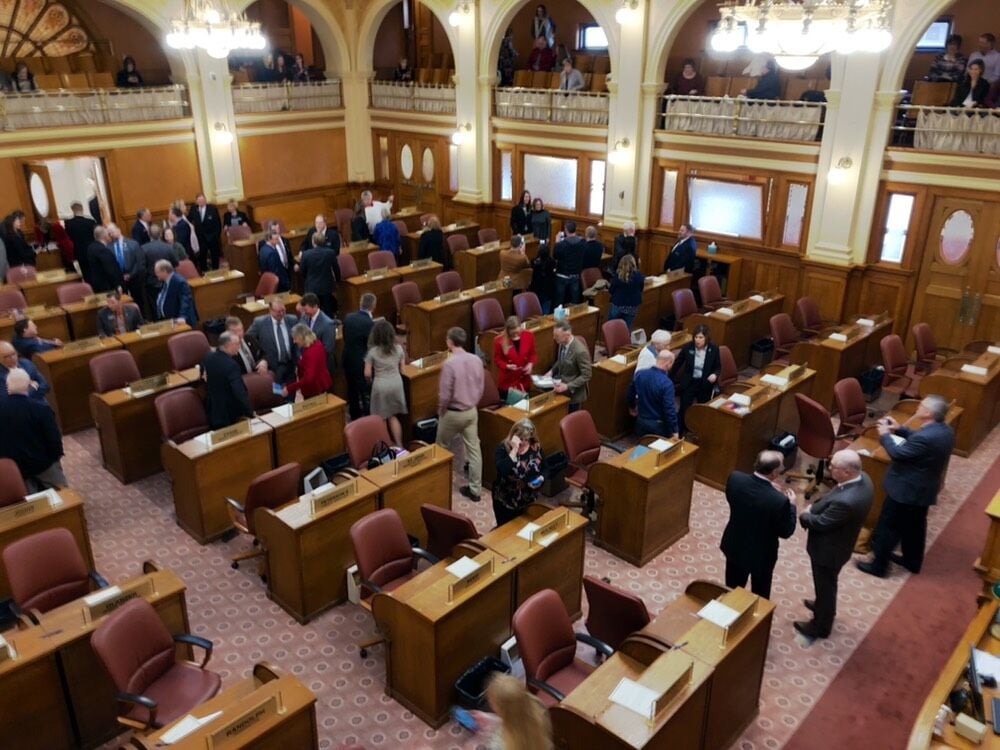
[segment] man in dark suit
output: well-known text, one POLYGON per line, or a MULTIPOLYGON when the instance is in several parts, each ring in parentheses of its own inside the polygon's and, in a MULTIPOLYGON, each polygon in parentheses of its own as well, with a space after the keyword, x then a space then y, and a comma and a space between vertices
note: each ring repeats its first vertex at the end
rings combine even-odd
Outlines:
POLYGON ((216 207, 207 203, 204 193, 199 193, 196 197, 196 205, 190 209, 188 217, 193 226, 198 239, 200 251, 198 255, 198 266, 203 273, 210 261, 212 270, 219 268, 221 249, 221 242, 222 222, 218 211, 216 207))
POLYGON ((579 303, 581 299, 580 274, 582 270, 584 241, 576 233, 576 222, 568 221, 564 224, 565 232, 560 234, 560 238, 554 247, 553 256, 556 262, 555 305, 567 305, 579 303))
POLYGON ((595 268, 600 268, 603 255, 605 251, 604 245, 598 238, 597 228, 594 226, 588 226, 585 231, 585 241, 583 249, 583 258, 582 269, 595 268))
POLYGON ((377 300, 374 294, 366 293, 361 296, 359 310, 348 314, 344 319, 343 330, 344 344, 343 363, 348 390, 348 406, 351 419, 356 419, 366 415, 369 410, 369 387, 364 375, 364 365, 369 335, 374 325, 373 314, 377 300))
POLYGON ((90 284, 95 293, 112 291, 120 288, 124 282, 122 267, 116 258, 115 254, 108 245, 109 239, 108 229, 98 226, 94 232, 94 240, 87 249, 88 263, 91 277, 90 284))
POLYGON ((73 213, 72 217, 64 222, 64 227, 74 246, 76 259, 80 267, 81 274, 86 282, 90 283, 89 265, 87 251, 90 245, 94 240, 94 233, 97 223, 92 219, 84 215, 83 204, 75 200, 70 206, 73 213))
POLYGON ((885 577, 891 560, 915 574, 921 570, 925 549, 927 516, 930 506, 935 504, 955 441, 955 431, 944 422, 949 408, 946 399, 931 395, 922 400, 914 416, 923 421, 917 430, 900 426, 892 417, 885 417, 877 423, 881 443, 892 460, 883 483, 886 496, 872 539, 873 559, 869 562, 858 562, 858 569, 878 577, 885 577), (902 556, 894 555, 897 544, 901 544, 902 556))
POLYGON ((97 326, 99 335, 105 337, 112 337, 118 334, 137 330, 142 325, 143 320, 138 308, 130 304, 126 305, 121 302, 120 294, 116 292, 107 298, 105 306, 97 311, 97 326))
POLYGON ((154 307, 157 320, 177 320, 182 319, 193 328, 197 327, 198 315, 195 306, 191 289, 186 280, 179 274, 175 273, 173 265, 168 260, 161 260, 156 262, 155 271, 156 275, 161 285, 154 307))
POLYGON ((311 292, 306 292, 300 301, 301 311, 300 323, 308 326, 322 343, 326 352, 328 369, 331 377, 331 382, 335 375, 336 367, 336 321, 330 317, 322 310, 317 295, 311 292))
POLYGON ((258 373, 268 375, 268 366, 260 350, 253 341, 246 338, 243 324, 240 318, 234 316, 226 317, 226 331, 236 337, 239 341, 239 347, 234 359, 240 368, 242 374, 258 373))
POLYGON ((831 632, 836 612, 838 578, 841 568, 850 560, 858 535, 873 502, 874 490, 870 478, 862 472, 861 457, 853 450, 842 450, 834 454, 830 461, 829 470, 837 485, 799 516, 800 523, 808 532, 807 549, 811 562, 815 593, 815 600, 805 600, 805 606, 813 612, 813 619, 809 622, 795 621, 792 626, 804 636, 811 638, 828 638, 831 632))
POLYGON ((250 402, 248 390, 239 367, 234 359, 239 349, 239 339, 228 332, 223 332, 219 337, 216 349, 205 356, 201 365, 202 376, 205 380, 207 393, 206 408, 210 425, 213 431, 233 424, 245 417, 252 417, 254 412, 250 402))
POLYGON ((261 248, 259 252, 259 265, 262 273, 267 272, 273 273, 278 279, 278 293, 290 291, 290 279, 288 270, 287 251, 281 239, 280 233, 276 228, 268 231, 265 244, 261 248))
POLYGON ((131 236, 133 240, 141 246, 149 243, 151 239, 149 231, 152 219, 152 214, 148 208, 141 208, 137 213, 137 218, 131 229, 131 236))
POLYGON ((171 207, 169 214, 169 222, 174 234, 175 241, 183 246, 188 258, 195 258, 195 254, 192 247, 191 225, 185 219, 182 210, 177 207, 171 207))
POLYGON ((91 215, 97 224, 103 224, 103 220, 100 208, 100 203, 99 198, 95 195, 88 201, 88 209, 91 215))
POLYGON ((309 229, 300 247, 300 254, 304 253, 310 248, 316 246, 325 246, 331 248, 335 253, 339 255, 341 244, 341 239, 339 231, 335 228, 327 225, 324 215, 320 214, 314 218, 314 226, 309 229), (316 233, 321 234, 324 239, 321 245, 314 245, 312 240, 316 233))
POLYGON ((48 404, 44 396, 50 389, 49 385, 31 360, 19 357, 18 353, 12 344, 6 341, 0 341, 0 398, 5 397, 7 393, 6 380, 11 370, 15 368, 23 369, 29 375, 29 386, 28 395, 32 398, 48 404))
POLYGON ((61 434, 53 411, 45 401, 30 397, 31 380, 27 372, 17 366, 8 372, 6 383, 8 397, 0 400, 0 422, 5 426, 0 432, 0 457, 13 459, 30 490, 37 491, 52 487, 64 487, 68 485, 60 461, 64 454, 61 434))
POLYGON ((253 341, 263 354, 269 370, 274 373, 276 382, 284 384, 295 379, 297 354, 291 334, 291 330, 298 321, 295 315, 287 315, 284 302, 275 297, 270 304, 269 314, 255 319, 247 332, 247 337, 253 341))
POLYGON ((664 264, 664 272, 675 270, 683 270, 688 273, 694 273, 697 247, 691 226, 687 224, 681 224, 678 231, 678 238, 667 257, 664 264))
POLYGON ((635 238, 636 228, 635 223, 627 220, 623 225, 623 232, 615 237, 613 248, 613 256, 609 270, 610 273, 614 274, 621 259, 626 253, 635 256, 638 265, 638 254, 636 236, 635 238))
POLYGON ((336 252, 329 246, 325 244, 325 235, 317 232, 312 235, 312 246, 301 254, 299 265, 302 276, 304 293, 313 293, 318 299, 320 307, 327 316, 335 316, 337 309, 337 302, 334 296, 334 278, 340 280, 339 265, 336 252))
POLYGON ((116 260, 122 269, 124 287, 133 298, 141 303, 145 278, 144 256, 138 243, 134 240, 124 238, 118 226, 112 223, 108 225, 109 245, 115 255, 116 260))
POLYGON ((177 262, 173 247, 161 240, 162 230, 159 224, 152 224, 149 229, 150 241, 140 247, 140 252, 143 261, 146 304, 146 314, 151 318, 155 318, 155 306, 161 284, 156 274, 155 267, 159 261, 164 260, 170 263, 171 267, 176 267, 177 262))
POLYGON ((755 461, 753 475, 735 471, 728 478, 725 491, 730 510, 730 517, 722 537, 720 548, 726 558, 725 583, 732 588, 745 586, 749 578, 753 593, 765 598, 770 598, 773 571, 778 558, 779 540, 790 538, 795 530, 797 516, 794 491, 780 488, 779 482, 783 469, 783 457, 780 452, 767 450, 759 453, 755 461))

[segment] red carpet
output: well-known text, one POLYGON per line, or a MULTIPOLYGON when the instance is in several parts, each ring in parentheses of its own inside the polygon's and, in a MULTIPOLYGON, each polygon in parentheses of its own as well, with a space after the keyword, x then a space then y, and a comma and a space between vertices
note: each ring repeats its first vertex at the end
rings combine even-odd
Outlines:
POLYGON ((981 580, 971 568, 982 549, 988 525, 983 511, 1000 487, 1000 461, 995 461, 930 549, 920 575, 910 577, 785 747, 789 750, 852 747, 904 748, 921 705, 977 610, 976 597, 981 589, 981 580))

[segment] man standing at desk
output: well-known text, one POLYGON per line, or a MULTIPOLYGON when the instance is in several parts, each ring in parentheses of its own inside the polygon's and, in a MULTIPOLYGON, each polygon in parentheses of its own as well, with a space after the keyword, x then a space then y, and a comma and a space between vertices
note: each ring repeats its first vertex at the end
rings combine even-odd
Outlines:
POLYGON ((132 304, 126 305, 122 303, 120 293, 114 292, 107 297, 105 306, 97 311, 97 322, 98 334, 103 337, 109 337, 137 330, 143 323, 138 307, 132 304))
POLYGON ((242 374, 258 373, 267 375, 268 371, 267 363, 254 343, 246 339, 244 335, 244 327, 240 318, 231 315, 225 320, 226 331, 237 338, 240 344, 234 359, 240 368, 242 374))
POLYGON ((6 384, 8 396, 0 401, 0 422, 5 426, 0 432, 0 457, 12 459, 17 465, 30 491, 38 491, 53 487, 64 487, 68 484, 59 459, 64 455, 61 435, 54 412, 47 404, 28 396, 31 385, 29 374, 22 369, 15 367, 8 372, 6 384))
POLYGON ((296 378, 296 353, 290 331, 298 320, 295 316, 287 316, 284 301, 274 297, 270 304, 269 315, 256 318, 247 332, 247 337, 255 342, 264 355, 269 370, 275 374, 276 383, 287 384, 296 378))
POLYGON ((155 302, 155 312, 158 320, 183 320, 194 329, 197 325, 198 317, 191 289, 187 281, 175 271, 173 266, 168 260, 158 260, 155 267, 155 274, 161 283, 161 287, 155 302))
POLYGON ((347 381, 349 414, 352 420, 368 414, 369 409, 369 387, 364 374, 364 363, 368 348, 367 344, 370 333, 374 325, 373 314, 377 301, 376 295, 368 292, 361 295, 359 310, 348 314, 345 318, 343 327, 344 345, 343 364, 347 381))
MULTIPOLYGON (((299 268, 302 274, 303 292, 312 294, 318 298, 319 304, 326 316, 334 317, 338 308, 337 301, 334 296, 334 279, 340 281, 341 277, 338 259, 338 251, 328 244, 327 235, 318 231, 311 236, 309 247, 302 252, 299 263, 299 268)), ((339 249, 339 235, 336 240, 339 249)))
POLYGON ((795 531, 797 515, 794 492, 790 489, 781 488, 778 483, 783 469, 783 455, 776 451, 763 451, 756 457, 753 475, 735 470, 728 479, 725 492, 730 511, 730 517, 722 537, 720 548, 726 558, 725 583, 730 588, 745 586, 749 578, 753 593, 770 600, 773 571, 778 557, 779 539, 789 539, 795 531))
POLYGON ((214 430, 232 425, 244 417, 252 417, 254 413, 249 398, 248 390, 239 367, 234 358, 238 354, 240 346, 239 339, 227 331, 220 334, 217 348, 205 355, 201 365, 202 375, 206 382, 207 397, 206 406, 210 427, 214 430))
POLYGON ((268 231, 266 242, 259 250, 259 261, 261 272, 274 274, 278 278, 277 292, 282 293, 291 290, 290 282, 287 250, 276 227, 268 231))
POLYGON ((674 387, 669 375, 674 359, 674 354, 668 350, 658 352, 654 366, 637 373, 629 387, 627 396, 629 407, 636 417, 635 428, 636 435, 640 437, 651 434, 667 437, 677 438, 679 434, 674 387))
POLYGON ((29 376, 29 387, 28 396, 46 403, 45 395, 50 389, 48 384, 30 359, 21 359, 11 343, 4 341, 0 341, 0 396, 7 396, 6 380, 10 372, 15 368, 23 369, 29 376))
POLYGON ((891 560, 915 574, 921 570, 925 550, 927 514, 930 506, 935 504, 955 441, 955 431, 944 422, 949 408, 948 402, 941 397, 932 395, 922 399, 915 415, 922 425, 915 430, 900 426, 891 416, 880 419, 878 426, 881 444, 892 460, 883 484, 886 497, 872 539, 874 558, 869 562, 858 562, 857 567, 864 572, 881 578, 886 575, 891 560), (902 556, 893 554, 897 544, 901 544, 902 556))
POLYGON ((664 266, 664 272, 680 270, 693 274, 696 256, 697 247, 691 226, 687 224, 681 224, 678 231, 678 238, 667 257, 664 266))
POLYGON ((218 269, 221 252, 221 240, 222 224, 217 208, 213 205, 208 204, 204 193, 199 193, 196 197, 196 205, 190 209, 188 216, 198 240, 198 244, 201 251, 198 256, 199 267, 202 272, 206 271, 210 263, 211 269, 218 269))
POLYGON ((102 226, 98 226, 94 231, 94 239, 86 250, 90 275, 89 283, 95 293, 106 292, 121 288, 123 281, 123 275, 124 257, 120 264, 115 253, 108 245, 109 241, 109 230, 102 226))
POLYGON ((437 444, 448 448, 456 435, 461 435, 465 448, 469 472, 469 484, 462 487, 459 493, 475 502, 479 502, 481 491, 482 459, 478 428, 478 404, 482 396, 484 384, 484 367, 479 357, 465 350, 467 332, 459 327, 451 327, 447 333, 446 343, 449 355, 441 370, 439 385, 437 444))
POLYGON ((120 228, 114 224, 108 224, 108 231, 111 248, 122 271, 123 286, 135 301, 141 301, 145 269, 143 260, 144 256, 138 243, 131 239, 125 239, 122 235, 120 228))
POLYGON ((590 381, 592 376, 592 362, 587 346, 576 338, 568 321, 562 320, 556 322, 553 331, 553 337, 558 348, 556 363, 546 376, 560 380, 554 387, 554 392, 570 397, 569 412, 574 412, 580 409, 583 402, 588 398, 590 381))
POLYGON ((584 253, 585 244, 582 238, 576 235, 576 225, 574 221, 566 221, 565 226, 565 232, 556 244, 553 253, 556 263, 555 302, 556 306, 580 303, 581 298, 581 287, 580 275, 583 269, 584 253))

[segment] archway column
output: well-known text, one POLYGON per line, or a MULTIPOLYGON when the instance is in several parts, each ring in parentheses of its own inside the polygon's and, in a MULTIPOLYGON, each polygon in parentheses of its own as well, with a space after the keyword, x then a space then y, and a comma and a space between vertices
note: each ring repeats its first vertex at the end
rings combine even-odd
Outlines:
POLYGON ((369 183, 375 179, 374 162, 369 105, 369 81, 371 77, 371 70, 354 70, 341 74, 342 98, 345 116, 345 138, 347 154, 347 169, 350 182, 369 183))
POLYGON ((242 173, 231 87, 231 76, 226 59, 214 59, 199 49, 185 54, 185 66, 188 72, 187 82, 203 191, 211 202, 220 202, 243 198, 242 173))
POLYGON ((458 191, 453 199, 457 202, 477 205, 485 202, 490 191, 485 184, 489 179, 490 137, 490 115, 491 77, 485 70, 480 77, 478 66, 479 15, 481 9, 477 7, 471 18, 458 26, 453 41, 453 49, 455 61, 456 126, 470 124, 472 129, 458 146, 459 158, 458 191))

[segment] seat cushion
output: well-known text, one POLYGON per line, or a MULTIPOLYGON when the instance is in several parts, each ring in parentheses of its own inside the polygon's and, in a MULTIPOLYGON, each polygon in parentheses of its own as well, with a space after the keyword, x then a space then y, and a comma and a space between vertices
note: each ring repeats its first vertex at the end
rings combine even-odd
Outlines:
POLYGON ((588 473, 586 469, 578 468, 572 474, 568 474, 565 478, 568 483, 577 487, 585 487, 588 479, 588 473))
MULTIPOLYGON (((570 665, 549 676, 545 681, 564 695, 569 695, 575 687, 585 680, 595 668, 575 658, 570 665)), ((542 690, 538 690, 536 694, 547 708, 553 706, 558 703, 550 694, 542 690)))
MULTIPOLYGON (((158 708, 154 726, 160 728, 176 720, 217 694, 221 686, 221 677, 216 673, 202 669, 190 663, 178 662, 146 689, 144 696, 157 702, 158 708)), ((128 714, 128 718, 143 721, 147 718, 147 712, 140 707, 136 707, 128 714)))

